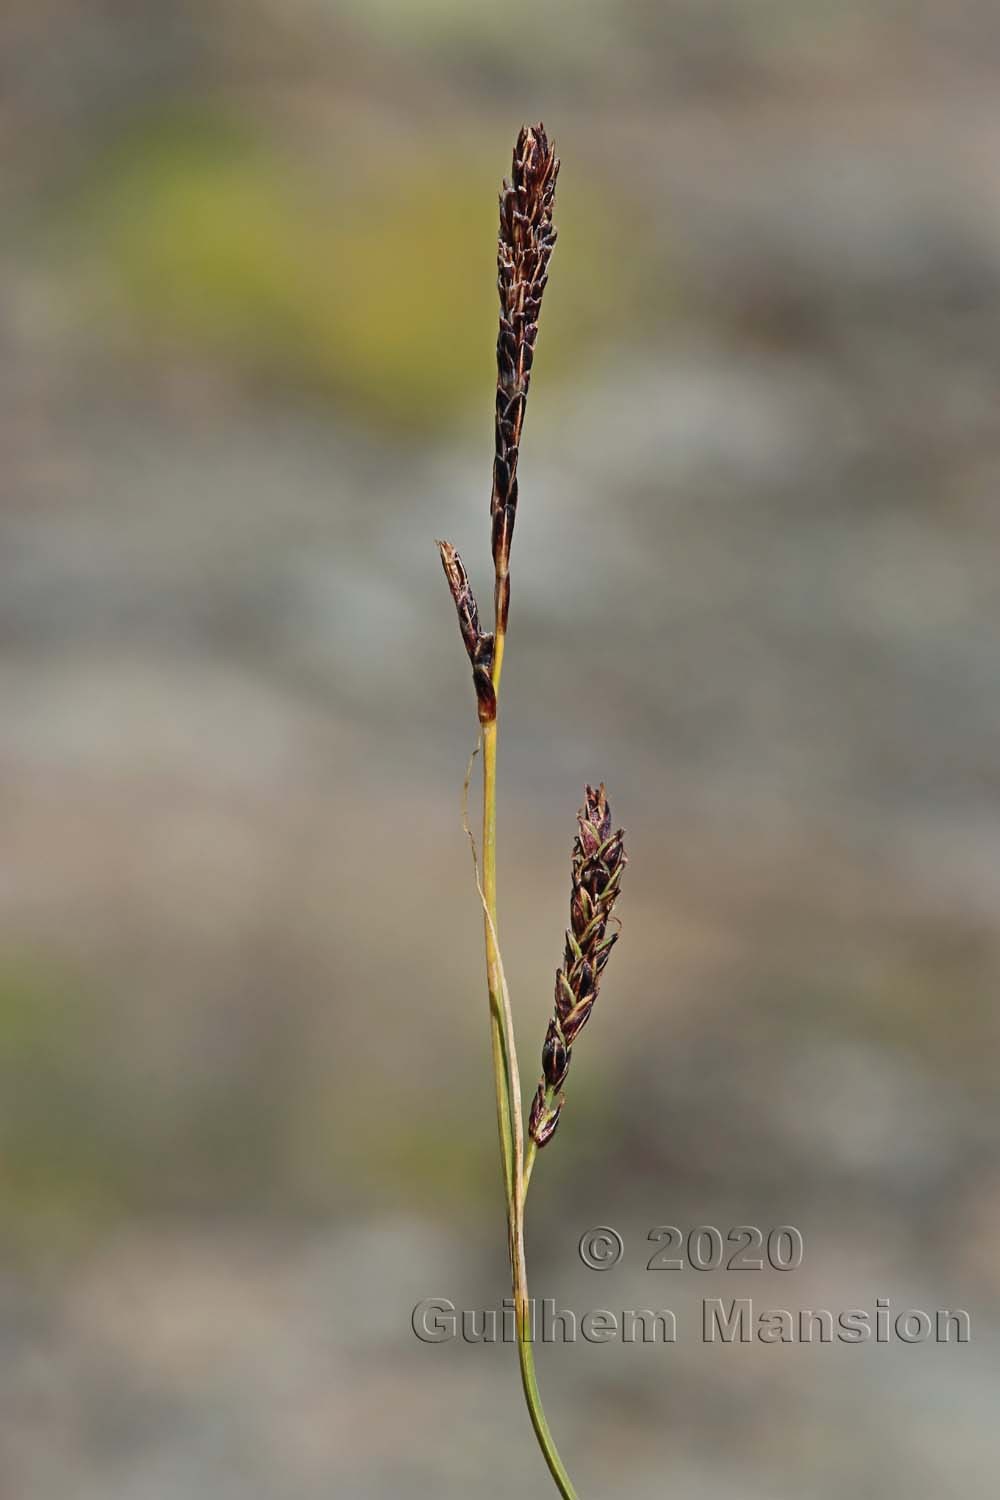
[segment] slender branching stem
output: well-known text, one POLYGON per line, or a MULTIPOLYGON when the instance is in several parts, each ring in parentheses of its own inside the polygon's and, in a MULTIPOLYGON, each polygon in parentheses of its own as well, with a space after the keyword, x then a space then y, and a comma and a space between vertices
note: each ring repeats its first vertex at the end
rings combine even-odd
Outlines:
POLYGON ((543 1046, 543 1078, 534 1097, 528 1124, 530 1143, 525 1153, 525 1129, 511 1006, 498 939, 497 896, 497 761, 500 689, 510 597, 509 557, 518 501, 518 458, 542 298, 556 232, 551 219, 558 161, 541 124, 521 130, 514 151, 511 176, 501 190, 497 264, 500 307, 495 418, 495 447, 491 495, 491 545, 495 576, 493 633, 483 631, 467 570, 450 542, 437 543, 473 674, 483 755, 482 875, 466 813, 471 762, 463 793, 463 821, 470 840, 483 913, 492 1054, 520 1369, 526 1405, 542 1453, 563 1500, 578 1498, 553 1441, 542 1406, 534 1365, 533 1328, 525 1256, 525 1198, 536 1151, 553 1136, 563 1104, 558 1090, 568 1067, 571 1042, 588 1017, 610 944, 603 934, 620 871, 612 872, 620 851, 620 834, 610 839, 604 791, 588 788, 574 860, 575 899, 564 969, 557 977, 556 1013, 543 1046), (606 855, 608 869, 591 858, 606 855))

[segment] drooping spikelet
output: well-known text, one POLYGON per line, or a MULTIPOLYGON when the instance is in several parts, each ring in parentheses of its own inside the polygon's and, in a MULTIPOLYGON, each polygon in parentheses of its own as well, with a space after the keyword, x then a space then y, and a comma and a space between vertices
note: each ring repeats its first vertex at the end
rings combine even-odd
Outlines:
POLYGON ((448 541, 438 541, 442 563, 458 616, 460 630, 472 667, 480 719, 485 722, 496 716, 496 697, 491 678, 494 644, 494 634, 482 630, 479 620, 478 608, 464 564, 456 549, 448 541))
POLYGON ((611 813, 603 783, 597 789, 587 786, 583 808, 578 815, 579 831, 573 845, 570 914, 563 965, 556 973, 554 1014, 549 1023, 542 1052, 543 1075, 531 1105, 529 1133, 539 1147, 546 1144, 554 1134, 564 1102, 560 1093, 568 1071, 574 1041, 588 1020, 599 991, 601 977, 619 932, 608 930, 627 858, 620 829, 612 833, 611 813))
POLYGON ((498 284, 500 315, 497 351, 495 450, 491 503, 493 557, 497 576, 497 629, 505 629, 508 595, 507 577, 510 545, 518 500, 517 460, 542 298, 547 280, 547 269, 556 237, 552 216, 556 180, 560 165, 541 123, 521 129, 514 149, 510 179, 505 179, 501 193, 498 244, 498 284))

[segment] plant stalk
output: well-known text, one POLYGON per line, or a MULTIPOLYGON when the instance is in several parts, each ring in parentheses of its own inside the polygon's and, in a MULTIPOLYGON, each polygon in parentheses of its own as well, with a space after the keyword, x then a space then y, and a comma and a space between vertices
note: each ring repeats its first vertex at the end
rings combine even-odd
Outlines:
POLYGON ((511 1116, 510 1067, 508 1040, 504 1023, 500 957, 496 933, 496 812, 497 723, 495 718, 483 725, 483 788, 482 879, 487 978, 490 1012, 491 1043, 503 1177, 508 1209, 508 1229, 513 1234, 512 1202, 515 1188, 515 1151, 511 1116))
MULTIPOLYGON (((535 1140, 530 1140, 527 1150, 522 1177, 522 1191, 521 1198, 523 1215, 525 1203, 538 1150, 535 1140)), ((546 1091, 546 1103, 550 1106, 554 1096, 552 1091, 546 1091)))
MULTIPOLYGON (((497 1101, 498 1121, 506 1196, 510 1254, 520 1370, 525 1399, 534 1432, 553 1479, 564 1500, 579 1500, 562 1462, 547 1423, 538 1387, 533 1354, 533 1331, 527 1279, 524 1234, 524 1201, 527 1188, 521 1092, 510 1002, 497 935, 496 850, 496 807, 499 692, 505 641, 504 614, 498 606, 496 637, 491 675, 496 701, 495 717, 483 723, 483 900, 487 977, 490 1006, 492 1052, 497 1101)), ((506 580, 497 577, 497 606, 506 580)), ((535 1149, 533 1141, 529 1149, 529 1162, 533 1164, 535 1149)))

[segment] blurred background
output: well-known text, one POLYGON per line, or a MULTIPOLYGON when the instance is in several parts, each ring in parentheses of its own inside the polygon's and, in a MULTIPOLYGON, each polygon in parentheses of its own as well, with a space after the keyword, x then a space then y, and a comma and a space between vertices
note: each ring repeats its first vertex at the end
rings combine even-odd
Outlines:
POLYGON ((604 778, 630 847, 621 942, 575 1062, 560 1135, 538 1164, 528 1229, 533 1291, 577 1310, 673 1307, 678 1344, 540 1349, 549 1418, 583 1494, 709 1500, 985 1494, 997 1465, 1000 956, 1000 12, 985 3, 651 0, 485 6, 391 0, 6 0, 0 25, 0 468, 0 1492, 20 1500, 309 1500, 550 1494, 523 1410, 511 1348, 416 1342, 409 1315, 420 1297, 495 1308, 507 1286, 478 914, 458 804, 476 724, 469 673, 432 540, 452 539, 488 598, 497 187, 521 121, 544 118, 562 154, 555 253, 525 431, 501 743, 500 915, 526 1085, 533 1081, 566 919, 569 850, 584 783, 604 778), (967 1308, 969 1346, 705 1347, 696 1309, 704 1296, 752 1296, 757 1307, 967 1308), (745 1224, 800 1228, 805 1262, 794 1273, 647 1272, 652 1227, 745 1224), (603 1275, 579 1264, 578 1237, 597 1223, 621 1230, 625 1259, 603 1275))

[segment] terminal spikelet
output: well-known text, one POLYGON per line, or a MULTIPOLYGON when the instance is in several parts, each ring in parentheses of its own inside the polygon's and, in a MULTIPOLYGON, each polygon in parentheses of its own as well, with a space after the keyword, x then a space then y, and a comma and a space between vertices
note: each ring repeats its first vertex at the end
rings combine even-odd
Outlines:
POLYGON ((510 179, 505 179, 501 193, 498 244, 498 284, 500 315, 497 348, 497 376, 494 467, 491 496, 492 548, 497 580, 498 630, 505 628, 509 598, 507 578, 510 546, 518 499, 517 463, 542 299, 547 281, 548 266, 557 233, 552 220, 556 181, 560 165, 541 123, 521 130, 515 145, 510 179))

